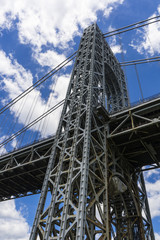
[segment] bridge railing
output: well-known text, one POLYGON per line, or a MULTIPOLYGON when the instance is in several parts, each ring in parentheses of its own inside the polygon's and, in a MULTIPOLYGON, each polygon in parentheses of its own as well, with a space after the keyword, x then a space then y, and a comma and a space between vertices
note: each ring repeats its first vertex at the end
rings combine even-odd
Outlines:
MULTIPOLYGON (((139 105, 141 105, 145 103, 149 102, 156 99, 160 98, 160 93, 156 94, 155 94, 149 97, 142 99, 139 100, 131 103, 130 104, 129 106, 123 109, 124 110, 131 109, 129 108, 135 107, 139 105)), ((111 114, 113 114, 121 111, 123 110, 118 110, 120 111, 116 111, 111 114)))
POLYGON ((149 97, 145 98, 142 100, 136 101, 130 104, 131 108, 132 107, 148 102, 157 98, 160 98, 160 93, 156 94, 155 94, 149 97))

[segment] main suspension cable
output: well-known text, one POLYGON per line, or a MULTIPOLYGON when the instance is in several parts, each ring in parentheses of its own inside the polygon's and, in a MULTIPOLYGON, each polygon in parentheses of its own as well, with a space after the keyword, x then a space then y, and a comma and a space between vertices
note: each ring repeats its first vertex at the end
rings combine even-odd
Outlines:
POLYGON ((160 60, 160 56, 157 56, 155 57, 143 59, 133 60, 132 61, 120 62, 120 65, 123 66, 128 66, 138 64, 148 63, 153 62, 159 62, 160 60))
POLYGON ((51 108, 37 118, 21 129, 8 138, 4 141, 0 143, 0 148, 5 145, 9 142, 11 141, 21 134, 25 131, 30 128, 45 117, 57 109, 64 104, 65 99, 62 100, 51 108))
POLYGON ((157 15, 157 16, 143 20, 129 25, 116 29, 109 32, 102 34, 104 35, 113 33, 118 31, 123 30, 127 28, 135 26, 135 25, 143 23, 157 18, 160 18, 160 15, 157 15))
POLYGON ((73 60, 76 56, 74 55, 78 52, 77 51, 72 54, 72 55, 67 58, 53 69, 40 79, 33 84, 33 85, 28 88, 23 92, 16 97, 3 107, 0 110, 0 114, 1 114, 17 102, 29 93, 34 89, 36 88, 50 77, 52 76, 65 66, 67 64, 73 60))
POLYGON ((128 32, 128 31, 136 29, 142 27, 149 25, 153 23, 159 22, 160 20, 160 19, 154 20, 156 21, 149 22, 148 21, 152 20, 156 18, 160 18, 160 15, 156 16, 152 18, 144 20, 140 22, 135 23, 121 28, 108 32, 107 32, 103 34, 104 38, 110 37, 116 35, 118 35, 120 33, 128 32), (148 22, 149 23, 142 24, 139 23, 143 23, 144 22, 148 22), (141 25, 135 26, 138 24, 139 24, 141 25), (136 27, 131 27, 134 26, 136 27))

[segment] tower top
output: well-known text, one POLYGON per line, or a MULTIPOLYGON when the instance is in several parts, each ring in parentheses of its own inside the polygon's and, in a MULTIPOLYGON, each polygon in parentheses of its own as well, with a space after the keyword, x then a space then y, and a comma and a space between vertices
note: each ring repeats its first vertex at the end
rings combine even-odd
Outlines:
MULTIPOLYGON (((114 55, 110 47, 103 36, 103 35, 96 22, 85 29, 83 33, 79 47, 78 54, 78 64, 81 58, 81 53, 84 51, 85 47, 88 47, 88 52, 89 52, 87 61, 90 62, 93 60, 93 74, 97 77, 101 75, 103 79, 104 83, 103 90, 105 91, 104 96, 105 94, 105 100, 104 106, 107 108, 108 112, 113 112, 118 111, 124 108, 128 107, 129 100, 128 99, 128 95, 126 83, 124 73, 118 61, 114 55), (85 41, 85 46, 83 45, 85 41)), ((83 59, 82 61, 84 61, 84 57, 83 59)))

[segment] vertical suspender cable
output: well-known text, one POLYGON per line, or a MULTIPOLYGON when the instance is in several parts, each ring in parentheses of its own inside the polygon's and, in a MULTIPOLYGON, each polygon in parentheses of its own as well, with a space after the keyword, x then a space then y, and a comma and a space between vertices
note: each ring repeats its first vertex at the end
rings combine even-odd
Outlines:
MULTIPOLYGON (((28 113, 26 117, 25 124, 24 125, 30 124, 29 123, 33 113, 33 111, 37 102, 38 96, 39 96, 39 92, 38 91, 37 96, 35 96, 31 107, 30 111, 28 111, 28 113)), ((19 142, 19 146, 17 147, 21 147, 21 145, 25 136, 27 130, 25 131, 21 134, 21 138, 19 142)), ((28 95, 27 96, 28 98, 28 95)))
MULTIPOLYGON (((55 90, 57 83, 57 79, 55 79, 55 81, 52 86, 51 93, 51 98, 49 95, 49 101, 48 99, 47 106, 49 107, 51 102, 53 98, 53 94, 55 90)), ((52 115, 48 115, 43 123, 42 130, 43 128, 43 132, 44 134, 47 129, 49 120, 51 116, 52 115)))
MULTIPOLYGON (((121 35, 119 32, 118 36, 119 42, 121 49, 121 57, 123 62, 125 62, 124 52, 123 47, 121 35)), ((128 81, 126 71, 126 69, 124 65, 123 68, 124 72, 126 83, 128 95, 128 103, 130 106, 130 97, 128 85, 128 81)))
MULTIPOLYGON (((15 112, 16 117, 15 121, 10 122, 8 123, 9 127, 7 133, 5 133, 6 137, 3 141, 7 139, 8 137, 8 135, 12 135, 12 134, 16 127, 18 120, 19 117, 24 106, 25 100, 26 99, 22 99, 22 103, 21 101, 17 111, 16 110, 16 114, 15 112)), ((11 106, 10 111, 13 107, 15 106, 11 106)), ((9 119, 11 119, 10 117, 9 119)), ((7 121, 6 122, 7 124, 7 121)))
MULTIPOLYGON (((38 92, 37 95, 36 100, 33 107, 32 112, 29 119, 28 124, 30 122, 32 115, 35 109, 39 98, 40 92, 38 92)), ((28 144, 29 143, 33 142, 32 138, 33 139, 34 132, 35 133, 33 129, 29 136, 27 140, 28 144)), ((36 136, 35 139, 33 140, 36 140, 36 136)), ((36 125, 35 128, 36 129, 36 125)), ((34 130, 36 131, 38 130, 34 130)))
POLYGON ((140 81, 139 75, 137 70, 136 63, 135 66, 134 64, 137 78, 140 91, 142 99, 142 102, 144 100, 143 93, 140 81))

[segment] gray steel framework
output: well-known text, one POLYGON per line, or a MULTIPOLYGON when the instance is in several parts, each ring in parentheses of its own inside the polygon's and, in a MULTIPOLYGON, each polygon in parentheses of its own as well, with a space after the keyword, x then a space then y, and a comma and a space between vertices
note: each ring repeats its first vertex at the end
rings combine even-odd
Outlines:
POLYGON ((52 137, 23 148, 15 151, 0 157, 0 201, 22 197, 35 194, 41 192, 42 185, 47 166, 51 151, 53 145, 54 137, 52 137))
MULTIPOLYGON (((160 157, 160 134, 159 127, 160 105, 160 98, 149 101, 116 113, 111 114, 105 113, 103 115, 104 122, 108 121, 107 138, 109 144, 117 147, 121 155, 122 155, 133 165, 137 172, 157 168, 159 167, 160 157)), ((8 199, 26 196, 37 193, 40 193, 42 185, 54 139, 54 137, 49 138, 17 150, 0 157, 0 202, 8 199)), ((100 110, 96 109, 97 113, 100 110)))
POLYGON ((109 117, 107 120, 106 106, 109 113, 121 110, 128 106, 128 99, 126 85, 123 72, 108 45, 103 38, 103 36, 95 23, 86 29, 83 34, 71 78, 64 106, 49 161, 33 226, 30 238, 30 240, 34 240, 38 238, 47 240, 56 239, 109 239, 154 239, 153 231, 149 209, 142 174, 135 173, 134 167, 121 156, 116 146, 111 145, 107 139, 106 134, 109 128, 109 117))
MULTIPOLYGON (((101 111, 101 118, 103 114, 103 122, 108 122, 107 133, 107 140, 109 144, 117 147, 121 155, 122 155, 133 165, 137 172, 157 168, 159 167, 160 157, 160 134, 159 127, 160 105, 160 98, 158 98, 118 112, 110 114, 101 111)), ((54 139, 54 137, 49 138, 17 150, 0 157, 0 202, 8 199, 26 196, 37 193, 40 193, 42 185, 54 139)), ((96 110, 97 114, 101 107, 96 110)))
POLYGON ((65 101, 56 136, 52 138, 17 151, 1 158, 0 167, 0 180, 2 192, 0 199, 4 200, 11 196, 18 197, 29 193, 33 194, 37 191, 41 191, 41 194, 31 234, 30 240, 73 239, 86 239, 95 240, 99 239, 132 240, 155 240, 142 171, 150 165, 149 169, 159 167, 159 149, 160 143, 158 134, 160 117, 160 99, 135 107, 126 109, 128 105, 128 99, 126 85, 123 72, 97 25, 93 24, 84 31, 80 44, 65 101), (13 189, 3 187, 7 182, 11 184, 16 183, 13 189), (23 179, 21 187, 18 183, 19 179, 23 179))

